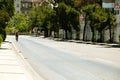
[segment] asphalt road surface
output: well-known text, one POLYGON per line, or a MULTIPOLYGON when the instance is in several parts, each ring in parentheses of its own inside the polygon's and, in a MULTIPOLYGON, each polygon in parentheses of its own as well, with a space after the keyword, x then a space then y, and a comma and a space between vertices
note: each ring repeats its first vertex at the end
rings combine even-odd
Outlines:
POLYGON ((67 42, 56 41, 47 39, 44 39, 37 37, 24 36, 20 36, 18 42, 16 42, 14 36, 8 36, 7 39, 13 42, 19 49, 22 53, 24 57, 28 60, 31 65, 40 76, 45 80, 120 80, 120 62, 119 64, 120 58, 120 48, 111 48, 103 46, 86 44, 75 43, 67 42))

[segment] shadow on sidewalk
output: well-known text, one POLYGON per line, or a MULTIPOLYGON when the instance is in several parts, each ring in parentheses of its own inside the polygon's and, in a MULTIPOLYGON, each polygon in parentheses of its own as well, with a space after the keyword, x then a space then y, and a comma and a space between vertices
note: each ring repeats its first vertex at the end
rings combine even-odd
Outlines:
POLYGON ((0 48, 0 50, 8 50, 8 48, 0 48))
POLYGON ((2 42, 0 49, 1 50, 8 50, 8 48, 2 46, 3 45, 7 43, 12 43, 9 41, 5 41, 3 42, 2 42))

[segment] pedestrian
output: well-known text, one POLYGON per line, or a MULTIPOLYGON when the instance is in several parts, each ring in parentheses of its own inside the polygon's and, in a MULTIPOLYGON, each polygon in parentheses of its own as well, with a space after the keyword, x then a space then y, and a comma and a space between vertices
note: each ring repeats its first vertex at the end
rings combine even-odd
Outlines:
POLYGON ((17 32, 15 33, 16 41, 18 41, 19 33, 17 32))

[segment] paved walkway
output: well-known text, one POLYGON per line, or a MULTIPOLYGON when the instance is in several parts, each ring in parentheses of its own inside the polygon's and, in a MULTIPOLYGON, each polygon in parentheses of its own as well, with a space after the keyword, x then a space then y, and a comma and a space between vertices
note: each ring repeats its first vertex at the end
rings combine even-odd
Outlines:
POLYGON ((1 47, 0 50, 0 80, 32 80, 28 74, 27 73, 25 69, 22 64, 22 63, 15 52, 12 47, 12 44, 8 42, 4 42, 1 47))

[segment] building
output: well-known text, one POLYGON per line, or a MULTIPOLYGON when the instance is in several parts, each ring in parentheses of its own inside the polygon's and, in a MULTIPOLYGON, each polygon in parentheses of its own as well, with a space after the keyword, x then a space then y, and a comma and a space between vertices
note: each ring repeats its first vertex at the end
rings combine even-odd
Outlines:
POLYGON ((41 2, 41 0, 15 0, 15 11, 18 13, 22 12, 22 14, 23 12, 26 16, 31 8, 39 6, 41 2))
POLYGON ((18 13, 22 12, 21 11, 21 0, 16 0, 14 1, 15 11, 18 13))

